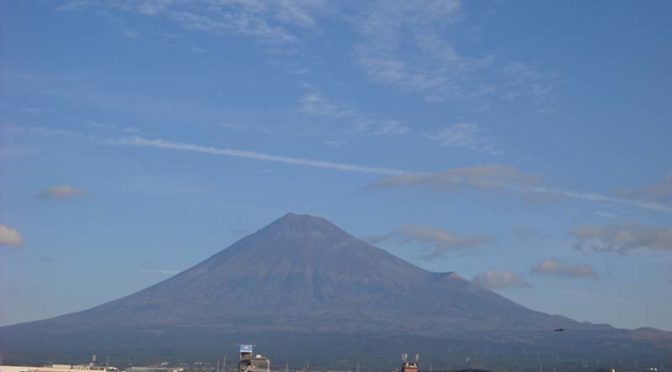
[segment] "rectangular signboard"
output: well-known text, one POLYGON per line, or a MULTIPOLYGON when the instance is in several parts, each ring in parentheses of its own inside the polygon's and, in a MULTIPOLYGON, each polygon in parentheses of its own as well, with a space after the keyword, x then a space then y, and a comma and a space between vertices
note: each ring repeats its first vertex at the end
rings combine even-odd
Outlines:
POLYGON ((240 347, 240 353, 253 353, 253 345, 245 344, 241 344, 240 347))

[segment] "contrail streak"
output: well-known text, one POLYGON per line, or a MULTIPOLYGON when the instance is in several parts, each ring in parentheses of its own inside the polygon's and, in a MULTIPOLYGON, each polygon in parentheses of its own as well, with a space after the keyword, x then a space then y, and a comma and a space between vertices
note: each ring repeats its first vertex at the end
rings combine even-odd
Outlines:
POLYGON ((283 156, 251 151, 226 148, 222 148, 181 143, 167 141, 160 139, 148 139, 135 136, 120 139, 117 143, 125 145, 160 148, 181 151, 193 152, 213 155, 233 157, 280 163, 292 165, 320 168, 331 169, 348 172, 353 172, 392 176, 412 174, 412 172, 396 169, 364 166, 352 164, 315 160, 304 158, 283 156))
MULTIPOLYGON (((433 174, 426 172, 414 172, 406 170, 391 168, 374 167, 345 163, 317 160, 305 158, 276 155, 253 151, 190 144, 168 141, 161 139, 148 139, 137 136, 132 136, 116 140, 108 141, 108 143, 141 147, 147 147, 231 157, 286 164, 291 165, 335 170, 347 172, 371 174, 383 176, 420 176, 433 174)), ((529 186, 518 186, 503 184, 492 184, 485 188, 505 190, 525 194, 554 195, 572 199, 596 202, 604 202, 630 206, 642 209, 653 210, 668 213, 672 212, 672 207, 665 205, 618 197, 598 193, 582 192, 545 187, 529 186)))

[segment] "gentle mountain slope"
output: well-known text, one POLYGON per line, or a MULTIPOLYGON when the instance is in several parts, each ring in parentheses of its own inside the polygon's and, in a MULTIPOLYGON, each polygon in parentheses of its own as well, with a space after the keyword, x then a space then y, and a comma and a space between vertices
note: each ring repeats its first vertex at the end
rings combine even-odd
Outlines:
POLYGON ((571 329, 571 335, 565 339, 609 339, 626 348, 633 339, 641 346, 655 336, 660 346, 671 339, 668 333, 658 331, 630 333, 604 326, 581 323, 559 316, 548 315, 525 308, 491 291, 476 287, 453 273, 432 273, 417 267, 348 234, 325 219, 290 213, 195 266, 165 281, 129 296, 74 314, 2 328, 0 334, 5 336, 3 347, 9 350, 27 346, 37 349, 57 339, 74 340, 92 347, 98 342, 110 348, 138 343, 150 349, 154 346, 181 345, 188 339, 194 346, 208 343, 212 338, 222 340, 244 339, 249 335, 264 335, 269 341, 272 337, 319 338, 325 348, 334 347, 328 344, 349 334, 377 336, 387 339, 395 337, 410 341, 412 336, 435 340, 469 340, 486 342, 550 346, 557 340, 551 329, 559 327, 571 329))

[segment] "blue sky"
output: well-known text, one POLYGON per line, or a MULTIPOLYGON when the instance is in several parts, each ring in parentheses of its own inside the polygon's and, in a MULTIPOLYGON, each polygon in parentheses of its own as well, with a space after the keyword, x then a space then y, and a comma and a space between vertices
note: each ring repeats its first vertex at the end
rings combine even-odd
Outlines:
POLYGON ((161 0, 93 1, 0 1, 0 239, 0 325, 38 319, 87 308, 146 287, 196 263, 289 211, 324 216, 344 229, 428 270, 457 272, 533 309, 623 327, 653 326, 672 331, 672 94, 672 5, 665 1, 568 1, 391 1, 377 2, 161 0))

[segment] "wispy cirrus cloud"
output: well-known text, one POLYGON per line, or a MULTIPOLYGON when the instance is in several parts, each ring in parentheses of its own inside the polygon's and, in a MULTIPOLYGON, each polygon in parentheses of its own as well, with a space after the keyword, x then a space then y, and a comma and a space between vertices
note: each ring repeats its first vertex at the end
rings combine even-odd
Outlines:
POLYGON ((362 133, 362 132, 374 135, 404 135, 410 132, 410 128, 399 121, 391 119, 377 120, 363 118, 358 121, 354 131, 362 133))
POLYGON ((371 1, 353 17, 353 28, 360 38, 354 47, 356 62, 372 81, 395 87, 402 91, 420 93, 427 101, 438 102, 450 99, 471 99, 491 101, 499 100, 508 102, 515 100, 530 102, 541 112, 553 111, 553 94, 557 78, 553 72, 523 61, 507 61, 492 54, 476 56, 469 55, 458 47, 458 35, 465 20, 462 1, 457 0, 433 0, 420 3, 405 1, 371 1))
POLYGON ((471 282, 481 287, 494 290, 512 288, 529 288, 533 286, 524 278, 518 274, 512 272, 504 271, 490 270, 476 276, 471 282))
POLYGON ((140 36, 138 32, 134 30, 130 29, 124 29, 122 32, 122 36, 123 36, 128 39, 138 39, 140 36))
POLYGON ((672 252, 672 228, 652 226, 648 226, 637 224, 603 225, 602 226, 592 225, 585 225, 574 228, 570 233, 575 239, 574 248, 592 250, 598 252, 617 252, 623 254, 635 251, 648 250, 663 252, 672 252))
POLYGON ((636 189, 622 190, 618 191, 616 194, 624 197, 655 202, 672 202, 672 174, 668 174, 660 183, 636 189))
POLYGON ((378 118, 358 111, 345 104, 336 102, 325 97, 322 93, 316 91, 312 91, 300 97, 299 104, 299 111, 306 115, 338 119, 348 122, 351 134, 388 135, 403 135, 410 132, 410 128, 397 120, 386 118, 378 118))
POLYGON ((175 275, 181 272, 178 270, 171 269, 155 268, 141 268, 138 270, 145 273, 162 275, 169 276, 175 275))
POLYGON ((7 125, 6 127, 9 133, 16 134, 16 133, 23 134, 33 134, 47 136, 58 136, 62 138, 66 138, 79 139, 86 137, 86 136, 78 132, 73 131, 64 129, 56 128, 52 128, 41 126, 23 126, 7 125))
POLYGON ((494 190, 501 189, 524 190, 540 183, 540 177, 527 174, 514 167, 494 164, 486 166, 455 168, 440 172, 432 173, 418 173, 406 174, 384 178, 373 184, 374 187, 385 188, 408 187, 428 187, 440 191, 450 191, 462 189, 471 189, 494 190))
POLYGON ((56 200, 67 200, 71 199, 85 195, 84 191, 69 185, 59 185, 46 188, 37 195, 42 198, 56 200))
POLYGON ((4 224, 0 224, 0 246, 17 247, 21 246, 23 242, 23 238, 19 231, 4 224))
POLYGON ((518 226, 513 228, 513 232, 514 236, 521 241, 542 241, 548 239, 547 234, 535 227, 531 226, 518 226))
POLYGON ((526 173, 514 167, 495 164, 496 165, 459 168, 455 168, 440 172, 430 173, 408 173, 395 176, 386 177, 372 184, 373 187, 380 188, 425 187, 440 192, 452 192, 462 190, 474 190, 503 192, 526 197, 544 197, 550 199, 569 199, 596 202, 606 202, 668 213, 672 212, 672 207, 661 203, 649 202, 613 196, 608 194, 576 191, 546 186, 542 182, 542 177, 526 173))
MULTIPOLYGON (((457 45, 472 42, 458 37, 465 18, 461 0, 431 0, 420 2, 396 0, 357 2, 329 2, 321 0, 249 1, 227 0, 160 1, 140 0, 117 2, 97 0, 70 0, 57 9, 65 11, 99 8, 166 20, 183 28, 216 34, 244 36, 270 45, 269 50, 281 56, 313 54, 303 41, 319 38, 323 27, 337 25, 351 29, 356 39, 345 46, 353 61, 371 81, 396 88, 401 91, 420 94, 428 101, 436 102, 451 99, 497 99, 509 101, 518 99, 533 103, 541 111, 550 111, 551 95, 557 78, 552 72, 523 61, 507 61, 491 53, 475 56, 466 55, 457 45)), ((306 71, 304 66, 294 71, 306 71)))
POLYGON ((502 97, 509 101, 522 98, 531 100, 540 112, 545 113, 553 111, 552 107, 554 88, 557 79, 556 74, 551 71, 545 71, 538 67, 528 63, 520 62, 510 62, 503 67, 504 82, 502 84, 502 97))
POLYGON ((553 276, 567 278, 588 278, 597 279, 597 274, 591 266, 586 264, 581 264, 573 265, 554 259, 548 259, 540 262, 533 266, 531 270, 531 274, 553 276))
POLYGON ((462 88, 464 74, 471 68, 473 62, 461 55, 442 35, 459 14, 462 2, 454 0, 427 1, 422 4, 407 1, 391 2, 379 1, 367 3, 365 9, 360 10, 353 26, 359 36, 359 42, 354 46, 356 62, 373 81, 393 86, 405 91, 424 93, 428 95, 447 97, 456 95, 462 88))
POLYGON ((471 123, 457 123, 441 129, 431 134, 427 135, 427 137, 440 143, 441 145, 449 147, 458 147, 465 148, 492 155, 496 155, 501 154, 501 151, 497 150, 482 134, 478 125, 471 123))
POLYGON ((353 112, 340 105, 329 100, 321 93, 313 91, 302 96, 299 101, 299 111, 307 115, 337 118, 348 117, 353 116, 353 112))
POLYGON ((141 262, 138 267, 138 270, 141 272, 166 276, 170 276, 175 275, 181 272, 180 270, 172 269, 158 266, 149 262, 141 262))
POLYGON ((577 191, 543 185, 541 177, 523 172, 515 167, 497 164, 484 166, 454 168, 439 172, 420 172, 396 168, 379 167, 271 154, 260 152, 168 141, 163 139, 149 139, 137 136, 107 139, 66 130, 37 127, 10 127, 12 131, 19 133, 66 137, 111 145, 125 145, 154 148, 161 148, 176 151, 194 152, 212 155, 236 157, 291 165, 379 175, 384 177, 370 185, 375 188, 425 187, 440 192, 452 192, 462 190, 497 191, 522 196, 534 196, 552 199, 567 199, 599 203, 608 203, 667 213, 672 213, 672 206, 663 203, 646 201, 621 197, 600 193, 577 191))
POLYGON ((408 225, 399 228, 390 233, 369 238, 368 240, 373 243, 377 243, 390 242, 403 245, 410 244, 417 244, 430 247, 431 251, 421 257, 425 259, 433 259, 438 258, 452 251, 473 248, 480 246, 492 240, 492 238, 486 235, 472 235, 470 236, 453 233, 446 230, 427 226, 408 225))
POLYGON ((324 2, 319 0, 312 1, 294 0, 275 2, 269 2, 256 0, 242 1, 224 1, 210 0, 188 1, 164 1, 142 0, 115 2, 91 0, 72 0, 61 6, 58 10, 66 11, 78 10, 93 7, 102 7, 113 10, 131 13, 139 15, 166 19, 184 28, 194 30, 216 33, 232 33, 251 37, 264 42, 277 43, 291 43, 297 41, 296 29, 314 29, 317 25, 316 16, 324 7, 324 2))

